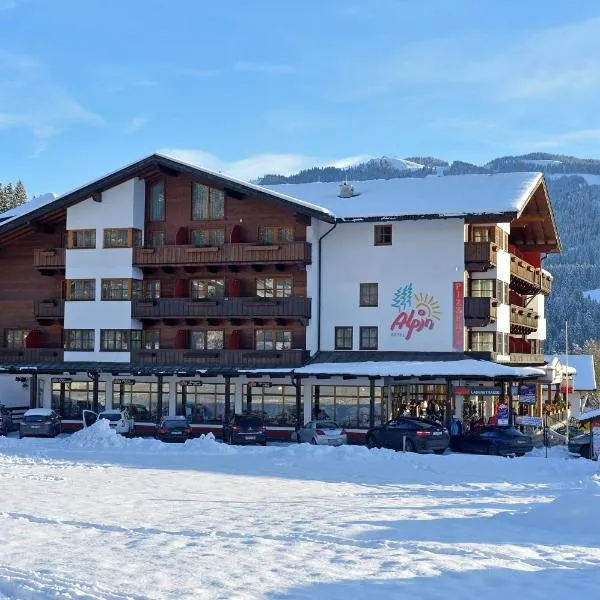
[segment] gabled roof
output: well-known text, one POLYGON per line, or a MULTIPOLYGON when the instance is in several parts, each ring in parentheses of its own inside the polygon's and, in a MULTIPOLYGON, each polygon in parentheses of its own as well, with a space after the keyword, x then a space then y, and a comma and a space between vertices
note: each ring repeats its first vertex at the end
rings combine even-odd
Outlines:
MULTIPOLYGON (((575 369, 573 380, 573 386, 575 391, 596 391, 596 385, 595 369, 592 355, 569 354, 568 361, 569 370, 575 369)), ((545 359, 549 364, 555 357, 559 360, 562 366, 566 368, 567 362, 567 358, 565 354, 559 355, 546 355, 545 359)))

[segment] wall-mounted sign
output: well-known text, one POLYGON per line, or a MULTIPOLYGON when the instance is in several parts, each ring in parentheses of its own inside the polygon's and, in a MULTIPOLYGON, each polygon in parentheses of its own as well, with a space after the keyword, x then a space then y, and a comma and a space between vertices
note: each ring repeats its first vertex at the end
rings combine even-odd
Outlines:
POLYGON ((536 404, 537 398, 537 389, 536 384, 525 384, 517 387, 517 393, 513 392, 513 396, 519 395, 519 402, 523 404, 529 404, 533 405, 536 404))
POLYGON ((394 294, 392 306, 398 310, 398 314, 390 326, 391 335, 402 337, 408 341, 412 338, 413 333, 417 332, 433 330, 437 321, 439 321, 441 316, 439 303, 432 294, 414 293, 412 282, 398 288, 394 294))
POLYGON ((201 386, 203 385, 203 381, 199 380, 184 380, 180 381, 181 385, 190 386, 201 386))
POLYGON ((541 427, 543 423, 542 417, 521 416, 516 416, 516 423, 520 425, 525 425, 537 427, 541 427))
POLYGON ((68 377, 55 377, 51 378, 51 380, 52 383, 70 383, 72 382, 72 378, 68 377))
POLYGON ((136 381, 135 379, 113 379, 113 383, 118 384, 135 385, 136 381))
POLYGON ((248 383, 248 387, 267 388, 273 387, 272 386, 272 382, 268 381, 269 382, 250 382, 248 383))
POLYGON ((466 395, 489 396, 499 396, 501 393, 501 387, 482 387, 460 386, 456 386, 454 389, 455 394, 460 395, 466 395))
POLYGON ((464 351, 464 284, 461 280, 457 282, 453 282, 453 348, 457 350, 464 351))

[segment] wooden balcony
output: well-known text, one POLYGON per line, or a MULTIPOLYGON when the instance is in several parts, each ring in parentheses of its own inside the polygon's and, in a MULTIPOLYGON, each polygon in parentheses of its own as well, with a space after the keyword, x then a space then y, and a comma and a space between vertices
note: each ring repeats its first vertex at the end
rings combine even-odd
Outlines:
POLYGON ((308 352, 304 350, 282 350, 266 351, 249 349, 195 350, 189 349, 183 350, 165 349, 157 350, 140 350, 132 352, 132 363, 143 364, 162 365, 174 367, 188 366, 246 368, 281 367, 299 367, 308 359, 308 352))
POLYGON ((134 248, 134 265, 142 267, 215 265, 264 264, 309 264, 311 260, 311 245, 306 242, 291 242, 286 243, 267 245, 262 245, 255 243, 233 243, 210 247, 197 247, 189 245, 168 245, 155 248, 134 248))
POLYGON ((521 365, 525 364, 534 365, 540 365, 545 363, 545 359, 543 354, 514 353, 510 353, 510 363, 518 364, 521 365))
POLYGON ((22 364, 53 363, 62 362, 64 353, 62 348, 0 348, 0 363, 5 364, 17 363, 22 364))
POLYGON ((522 258, 511 253, 511 265, 510 269, 511 275, 511 287, 520 293, 528 295, 535 295, 541 293, 548 295, 551 290, 552 276, 547 272, 542 269, 535 267, 522 258))
POLYGON ((498 246, 493 242, 466 242, 464 251, 465 267, 467 271, 478 272, 486 271, 497 265, 497 258, 498 246))
POLYGON ((64 318, 64 301, 59 299, 50 299, 36 302, 34 306, 34 316, 39 321, 46 321, 59 320, 64 318))
POLYGON ((510 315, 511 333, 519 334, 530 333, 538 329, 538 313, 530 309, 514 305, 510 305, 510 315))
POLYGON ((34 257, 33 266, 43 273, 62 271, 65 269, 65 248, 36 248, 34 251, 34 257))
POLYGON ((163 298, 147 301, 134 302, 132 306, 132 317, 140 319, 152 319, 233 317, 242 318, 262 317, 271 318, 294 318, 309 319, 311 315, 311 299, 302 297, 270 298, 246 297, 230 297, 219 299, 195 300, 188 298, 163 298))
POLYGON ((464 312, 465 326, 470 327, 484 327, 496 321, 497 313, 497 300, 493 298, 481 297, 464 297, 464 312))

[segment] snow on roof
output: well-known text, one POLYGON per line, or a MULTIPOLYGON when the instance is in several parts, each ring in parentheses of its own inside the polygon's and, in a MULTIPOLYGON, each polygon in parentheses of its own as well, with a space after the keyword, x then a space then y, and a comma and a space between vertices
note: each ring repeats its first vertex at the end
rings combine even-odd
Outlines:
POLYGON ((596 409, 594 410, 585 412, 579 415, 578 420, 581 421, 585 421, 598 417, 600 417, 600 409, 596 409))
POLYGON ((10 219, 27 214, 53 201, 58 198, 58 195, 53 193, 47 193, 32 199, 16 207, 0 213, 0 222, 6 222, 10 219))
POLYGON ((456 216, 513 213, 521 210, 543 177, 541 173, 518 172, 514 173, 480 174, 417 178, 406 178, 352 182, 356 196, 339 198, 340 186, 339 182, 271 185, 266 186, 269 190, 324 207, 330 211, 339 219, 351 219, 424 215, 456 216))
POLYGON ((53 412, 52 409, 46 408, 36 408, 32 409, 28 409, 24 414, 24 416, 48 416, 53 412))
POLYGON ((294 369, 294 373, 298 375, 349 375, 383 377, 418 377, 422 376, 443 377, 479 376, 488 378, 501 377, 511 377, 519 379, 544 376, 545 370, 536 368, 526 367, 519 368, 507 366, 487 361, 472 359, 445 361, 400 361, 378 362, 373 361, 340 363, 316 363, 294 369))
MULTIPOLYGON (((568 361, 568 366, 575 369, 575 373, 573 382, 575 391, 591 391, 596 390, 595 368, 592 355, 574 354, 569 354, 568 361)), ((557 358, 565 368, 567 364, 567 358, 565 354, 555 356, 551 355, 545 355, 545 360, 550 363, 553 358, 557 358)))

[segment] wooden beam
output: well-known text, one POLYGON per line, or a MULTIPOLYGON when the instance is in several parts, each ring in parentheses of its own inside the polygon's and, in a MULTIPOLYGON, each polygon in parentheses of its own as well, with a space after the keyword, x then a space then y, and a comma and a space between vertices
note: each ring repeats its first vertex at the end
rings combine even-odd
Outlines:
POLYGON ((99 203, 103 202, 102 201, 102 193, 100 192, 93 192, 91 196, 93 201, 99 203))
POLYGON ((524 214, 517 218, 515 223, 536 223, 545 221, 549 217, 549 213, 537 213, 533 214, 524 214))
POLYGON ((158 168, 159 172, 164 175, 171 177, 177 177, 179 174, 179 172, 163 165, 159 165, 158 168))
POLYGON ((39 233, 43 233, 50 234, 54 233, 54 227, 36 220, 32 220, 27 223, 33 230, 34 232, 39 233))

